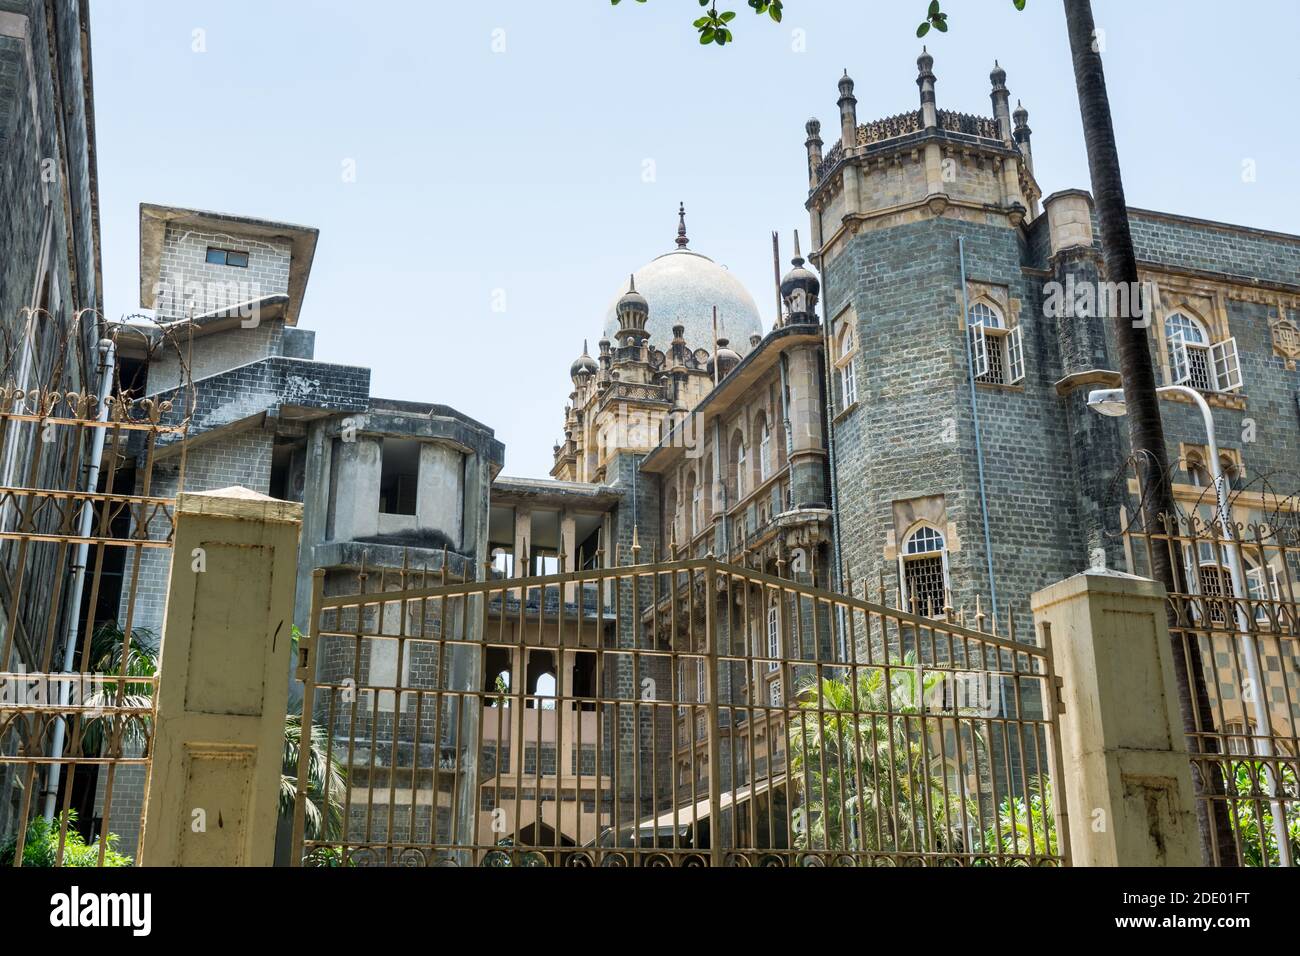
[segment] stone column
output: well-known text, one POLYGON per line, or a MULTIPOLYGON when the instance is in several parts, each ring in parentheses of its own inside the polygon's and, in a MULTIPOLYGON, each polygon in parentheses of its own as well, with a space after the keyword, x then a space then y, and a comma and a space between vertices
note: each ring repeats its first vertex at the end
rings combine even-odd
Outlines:
POLYGON ((274 858, 298 543, 303 506, 235 487, 211 492, 181 494, 177 500, 173 559, 163 634, 152 774, 147 800, 141 863, 150 866, 270 866, 274 858))
POLYGON ((1095 308, 1083 315, 1076 306, 1080 293, 1089 289, 1095 296, 1100 287, 1103 263, 1094 243, 1091 196, 1082 190, 1068 190, 1053 194, 1044 201, 1048 219, 1052 277, 1044 291, 1043 312, 1055 334, 1063 375, 1056 385, 1057 393, 1065 399, 1075 475, 1082 546, 1078 559, 1083 566, 1121 568, 1124 561, 1119 509, 1113 495, 1117 467, 1125 458, 1123 438, 1127 428, 1121 420, 1102 416, 1087 407, 1087 393, 1094 388, 1119 387, 1118 363, 1106 341, 1110 321, 1095 308))
POLYGON ((1189 756, 1179 713, 1163 586, 1153 581, 1123 573, 1094 570, 1078 574, 1032 595, 1033 616, 1054 656, 1056 674, 1061 681, 1063 705, 1058 709, 1063 766, 1057 768, 1053 778, 1068 811, 1072 863, 1083 866, 1197 866, 1202 864, 1189 756))

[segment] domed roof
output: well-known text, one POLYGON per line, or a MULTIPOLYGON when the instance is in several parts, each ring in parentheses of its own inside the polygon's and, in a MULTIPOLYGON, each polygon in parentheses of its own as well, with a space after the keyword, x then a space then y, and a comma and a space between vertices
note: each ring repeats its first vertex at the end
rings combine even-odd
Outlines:
MULTIPOLYGON (((636 288, 648 302, 650 314, 647 326, 653 343, 663 347, 672 341, 672 326, 680 324, 685 327, 684 341, 692 348, 713 351, 712 308, 718 307, 719 335, 726 335, 734 342, 747 342, 751 332, 763 332, 763 324, 758 308, 749 292, 731 273, 708 257, 684 248, 679 248, 653 260, 635 272, 636 288)), ((621 289, 612 299, 606 315, 605 335, 612 338, 618 329, 616 306, 623 293, 621 289)))
POLYGON ((575 379, 580 374, 596 374, 599 370, 599 365, 588 353, 587 343, 584 339, 583 350, 581 355, 572 363, 570 371, 570 377, 575 379))

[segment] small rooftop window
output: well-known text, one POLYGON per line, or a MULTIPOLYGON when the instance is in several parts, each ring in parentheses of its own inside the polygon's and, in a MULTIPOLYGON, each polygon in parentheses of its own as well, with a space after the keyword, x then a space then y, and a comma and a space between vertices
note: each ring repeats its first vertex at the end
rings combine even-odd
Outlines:
POLYGON ((245 252, 209 247, 206 254, 206 262, 211 264, 248 268, 249 254, 245 252))

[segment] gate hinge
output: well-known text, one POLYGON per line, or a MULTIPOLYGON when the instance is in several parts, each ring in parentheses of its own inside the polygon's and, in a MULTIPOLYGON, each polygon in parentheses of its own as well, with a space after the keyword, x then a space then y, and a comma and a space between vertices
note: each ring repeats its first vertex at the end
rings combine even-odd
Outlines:
POLYGON ((1055 699, 1055 705, 1056 713, 1060 714, 1065 712, 1066 708, 1063 696, 1063 678, 1054 675, 1053 680, 1055 699))

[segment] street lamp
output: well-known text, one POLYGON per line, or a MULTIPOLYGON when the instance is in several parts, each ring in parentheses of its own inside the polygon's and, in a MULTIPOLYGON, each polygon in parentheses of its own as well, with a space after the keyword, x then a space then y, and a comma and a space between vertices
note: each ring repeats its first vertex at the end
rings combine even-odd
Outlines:
MULTIPOLYGON (((1237 549, 1229 543, 1223 547, 1227 559, 1233 606, 1242 640, 1248 675, 1253 691, 1252 709, 1259 734, 1257 746, 1260 756, 1267 758, 1273 756, 1270 737, 1271 723, 1265 698, 1266 687, 1262 680, 1256 648, 1246 609, 1247 589, 1244 584, 1237 549)), ((1210 406, 1196 389, 1181 384, 1157 388, 1157 394, 1177 394, 1187 397, 1200 409, 1206 433, 1212 480, 1215 487, 1216 507, 1224 541, 1232 542, 1234 538, 1227 493, 1227 483, 1222 471, 1214 423, 1210 406)), ((1087 401, 1088 408, 1108 417, 1122 417, 1127 410, 1122 389, 1090 390, 1087 401)), ((1278 800, 1271 801, 1274 835, 1278 844, 1279 861, 1282 866, 1291 866, 1289 840, 1284 813, 1278 800)), ((1265 763, 1266 786, 1269 797, 1276 798, 1276 785, 1271 768, 1265 763)))

